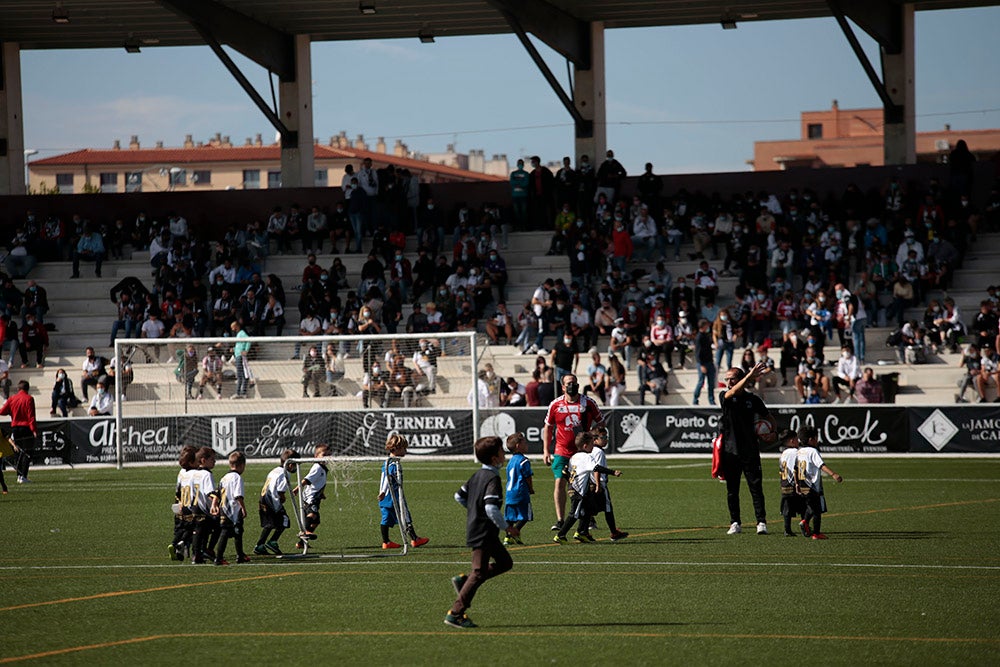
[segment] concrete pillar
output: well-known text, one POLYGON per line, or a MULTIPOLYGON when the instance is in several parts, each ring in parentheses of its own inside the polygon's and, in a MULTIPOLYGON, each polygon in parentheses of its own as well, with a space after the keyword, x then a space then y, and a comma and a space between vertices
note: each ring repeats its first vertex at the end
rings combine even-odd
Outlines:
POLYGON ((315 175, 313 137, 313 122, 310 35, 295 35, 295 82, 279 82, 279 114, 282 121, 287 128, 298 133, 298 140, 294 146, 281 146, 282 187, 313 187, 315 175))
POLYGON ((19 43, 3 41, 0 45, 0 195, 16 195, 25 194, 24 138, 23 133, 22 108, 22 98, 19 43))
POLYGON ((902 47, 899 53, 887 53, 883 47, 883 80, 887 91, 893 102, 901 108, 901 114, 894 115, 887 112, 885 118, 884 149, 884 161, 886 165, 914 164, 916 160, 915 133, 915 83, 914 4, 903 4, 901 11, 901 22, 902 47))
POLYGON ((577 161, 582 154, 588 155, 592 164, 599 164, 606 151, 607 140, 606 133, 605 66, 604 22, 591 22, 590 26, 591 46, 591 67, 587 71, 574 67, 574 84, 573 97, 575 106, 582 116, 593 123, 591 136, 579 136, 579 131, 575 139, 575 149, 577 161))

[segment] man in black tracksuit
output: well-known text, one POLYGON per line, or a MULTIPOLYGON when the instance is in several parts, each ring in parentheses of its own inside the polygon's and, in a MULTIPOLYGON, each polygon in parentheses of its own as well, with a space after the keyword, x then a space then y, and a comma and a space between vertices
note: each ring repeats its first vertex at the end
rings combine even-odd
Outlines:
POLYGON ((745 390, 755 379, 768 371, 764 363, 758 363, 747 373, 738 367, 730 368, 725 375, 727 389, 722 395, 722 432, 723 436, 722 469, 727 487, 727 500, 731 523, 728 534, 737 534, 741 532, 739 490, 740 476, 745 476, 753 503, 757 525, 757 534, 767 534, 765 503, 762 485, 762 472, 758 441, 773 442, 777 435, 776 424, 760 397, 745 390), (760 418, 770 422, 770 431, 765 435, 758 436, 754 425, 760 418))

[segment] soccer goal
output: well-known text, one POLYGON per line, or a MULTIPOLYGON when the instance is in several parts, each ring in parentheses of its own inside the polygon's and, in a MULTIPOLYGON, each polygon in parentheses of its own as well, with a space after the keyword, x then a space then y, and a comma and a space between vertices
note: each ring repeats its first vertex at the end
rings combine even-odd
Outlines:
POLYGON ((275 459, 287 448, 308 456, 316 444, 328 443, 335 458, 383 457, 386 437, 395 432, 408 437, 411 455, 470 453, 478 432, 479 406, 473 397, 482 346, 473 332, 414 335, 145 339, 118 339, 112 364, 115 405, 114 438, 117 463, 174 460, 184 444, 210 445, 223 456, 239 449, 250 459, 275 459))

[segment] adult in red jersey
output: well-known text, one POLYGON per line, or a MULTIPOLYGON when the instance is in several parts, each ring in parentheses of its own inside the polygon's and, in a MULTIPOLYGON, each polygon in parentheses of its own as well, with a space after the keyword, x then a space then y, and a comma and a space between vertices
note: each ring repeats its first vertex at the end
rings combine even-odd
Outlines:
POLYGON ((11 416, 11 441, 17 450, 15 459, 18 478, 18 483, 29 483, 28 472, 30 464, 30 455, 37 432, 35 405, 34 399, 29 393, 29 383, 23 380, 18 383, 18 392, 6 400, 0 408, 0 415, 11 416))
POLYGON ((596 402, 587 396, 580 394, 577 377, 571 373, 563 376, 561 382, 564 394, 551 402, 548 409, 542 434, 544 462, 551 467, 555 480, 553 495, 557 522, 551 529, 558 530, 564 520, 567 489, 569 459, 576 451, 575 438, 578 433, 588 431, 593 427, 604 425, 605 419, 596 402), (551 447, 554 431, 555 435, 554 455, 551 447))

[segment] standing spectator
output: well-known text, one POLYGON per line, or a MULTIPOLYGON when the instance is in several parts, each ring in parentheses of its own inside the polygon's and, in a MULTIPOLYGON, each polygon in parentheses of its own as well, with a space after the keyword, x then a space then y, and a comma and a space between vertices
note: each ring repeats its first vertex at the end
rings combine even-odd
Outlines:
POLYGON ((246 398, 251 375, 248 360, 248 356, 251 344, 249 340, 249 335, 239 321, 233 321, 230 325, 230 330, 237 339, 233 348, 233 362, 236 368, 236 393, 230 398, 237 399, 242 399, 246 398))
POLYGON ((58 408, 64 418, 68 416, 68 410, 76 407, 81 403, 75 395, 71 381, 68 378, 66 373, 63 369, 59 369, 56 373, 56 380, 51 393, 51 403, 50 416, 55 416, 58 408))
POLYGON ((652 163, 647 162, 644 167, 645 171, 637 180, 637 187, 641 200, 648 206, 650 211, 655 215, 660 211, 660 199, 664 185, 662 177, 653 173, 653 167, 652 163))
POLYGON ((555 180, 551 171, 541 164, 540 157, 536 155, 530 158, 531 164, 529 198, 534 226, 540 229, 544 229, 552 219, 554 206, 554 198, 555 180))
POLYGON ((576 339, 567 331, 557 343, 553 347, 551 353, 551 364, 555 369, 555 379, 556 383, 561 384, 562 378, 566 375, 575 375, 579 361, 579 351, 576 343, 576 339))
POLYGON ((524 229, 528 214, 528 209, 529 193, 531 182, 530 174, 524 168, 524 159, 518 159, 516 165, 516 169, 510 173, 509 180, 511 191, 511 200, 515 219, 520 229, 524 229))
POLYGON ((861 378, 855 385, 855 398, 859 404, 865 404, 884 403, 884 397, 881 382, 875 379, 872 367, 866 367, 863 372, 861 378))
POLYGON ((14 358, 18 351, 19 345, 19 334, 17 326, 6 313, 0 314, 0 357, 6 356, 6 360, 9 366, 13 366, 14 362, 14 358))
POLYGON ((575 439, 577 434, 587 432, 594 427, 604 426, 605 419, 595 401, 579 393, 579 386, 575 374, 563 375, 561 384, 564 394, 549 404, 542 433, 543 449, 543 459, 546 465, 550 465, 555 479, 553 497, 557 521, 552 530, 560 530, 565 519, 566 494, 569 471, 569 459, 576 451, 575 439), (552 448, 553 431, 555 436, 554 454, 552 448))
POLYGON ((302 372, 303 398, 309 398, 308 388, 311 384, 313 386, 313 398, 321 396, 321 382, 325 381, 326 370, 325 363, 316 346, 310 346, 307 354, 303 357, 302 372))
POLYGON ((741 522, 739 492, 741 476, 745 476, 753 503, 757 525, 756 531, 759 536, 767 534, 765 502, 762 484, 762 472, 758 440, 769 444, 775 442, 777 434, 776 423, 762 400, 757 396, 747 391, 747 387, 768 370, 763 363, 757 363, 748 374, 740 368, 730 368, 726 373, 727 390, 722 396, 722 438, 721 467, 727 487, 727 502, 731 524, 727 534, 733 535, 741 532, 741 522), (756 420, 767 420, 772 430, 765 436, 758 436, 755 427, 756 420))
POLYGON ((34 315, 29 314, 21 331, 22 337, 20 348, 20 354, 22 362, 21 369, 28 368, 28 361, 29 353, 35 353, 36 368, 44 368, 44 357, 49 345, 48 333, 43 324, 36 322, 34 315))
POLYGON ((16 451, 15 463, 18 483, 30 483, 28 476, 31 460, 31 455, 37 434, 35 403, 29 392, 30 388, 29 381, 22 380, 17 384, 18 392, 6 400, 0 408, 0 415, 11 416, 11 443, 16 451))
POLYGON ((698 365, 698 376, 693 398, 693 405, 698 405, 703 385, 707 384, 709 405, 715 405, 716 366, 712 354, 712 337, 709 322, 702 318, 698 325, 698 332, 695 339, 695 360, 698 365))
POLYGON ((72 257, 73 271, 71 278, 76 279, 80 277, 79 266, 81 260, 95 262, 95 275, 101 278, 101 269, 105 254, 104 242, 99 232, 90 229, 89 224, 85 224, 81 236, 77 243, 72 257))
POLYGON ((10 366, 5 359, 0 358, 0 389, 2 389, 4 400, 9 399, 12 382, 10 376, 10 366))
POLYGON ((598 195, 604 194, 608 202, 613 202, 627 173, 623 166, 615 159, 613 151, 609 149, 606 153, 606 159, 600 166, 597 171, 596 178, 597 186, 594 201, 596 204, 598 195))

